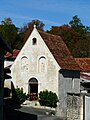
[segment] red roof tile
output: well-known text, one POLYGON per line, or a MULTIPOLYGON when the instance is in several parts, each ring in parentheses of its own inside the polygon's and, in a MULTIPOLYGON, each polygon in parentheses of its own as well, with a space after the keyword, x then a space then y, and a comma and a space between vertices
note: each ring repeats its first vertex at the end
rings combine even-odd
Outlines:
POLYGON ((16 58, 20 51, 21 50, 14 49, 13 52, 13 54, 12 54, 8 52, 6 54, 4 57, 6 58, 10 58, 8 57, 12 58, 16 58))
POLYGON ((84 72, 90 72, 90 58, 75 58, 75 60, 82 70, 84 72))

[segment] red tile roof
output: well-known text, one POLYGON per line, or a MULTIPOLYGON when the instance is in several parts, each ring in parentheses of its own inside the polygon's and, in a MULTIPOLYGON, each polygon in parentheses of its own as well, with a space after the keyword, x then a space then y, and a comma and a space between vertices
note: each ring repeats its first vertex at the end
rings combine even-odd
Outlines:
POLYGON ((13 52, 13 54, 12 54, 8 52, 6 54, 4 57, 6 58, 10 58, 8 57, 12 58, 16 58, 20 51, 21 50, 14 49, 13 52))
POLYGON ((84 72, 90 72, 90 58, 75 58, 75 60, 82 70, 84 72))

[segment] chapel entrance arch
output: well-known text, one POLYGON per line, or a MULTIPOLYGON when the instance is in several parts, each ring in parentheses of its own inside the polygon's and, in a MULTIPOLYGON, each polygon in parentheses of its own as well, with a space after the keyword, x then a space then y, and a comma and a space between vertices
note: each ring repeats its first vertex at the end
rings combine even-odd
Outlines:
POLYGON ((38 99, 38 80, 35 78, 31 78, 29 81, 29 99, 30 101, 34 101, 38 99))

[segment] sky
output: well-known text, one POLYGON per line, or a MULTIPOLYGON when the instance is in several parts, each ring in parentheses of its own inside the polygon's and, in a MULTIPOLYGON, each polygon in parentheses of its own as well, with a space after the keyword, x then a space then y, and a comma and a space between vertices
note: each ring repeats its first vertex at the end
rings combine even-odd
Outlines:
POLYGON ((60 26, 64 24, 69 24, 69 23, 73 16, 78 15, 78 16, 83 24, 86 26, 90 26, 90 0, 0 0, 0 23, 5 18, 10 17, 15 25, 18 27, 22 27, 29 22, 31 22, 33 20, 37 19, 41 21, 45 24, 44 30, 50 30, 51 26, 60 26))

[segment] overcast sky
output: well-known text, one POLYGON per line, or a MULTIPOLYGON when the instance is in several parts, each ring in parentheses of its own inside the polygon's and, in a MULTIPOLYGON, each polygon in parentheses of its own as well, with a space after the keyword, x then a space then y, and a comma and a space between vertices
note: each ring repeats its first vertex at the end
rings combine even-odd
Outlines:
POLYGON ((50 29, 52 25, 53 26, 59 26, 64 24, 68 24, 70 20, 71 20, 73 16, 78 15, 78 16, 81 20, 84 25, 90 26, 90 0, 0 0, 0 21, 4 20, 4 18, 10 17, 15 25, 18 27, 22 27, 24 24, 29 22, 33 20, 34 19, 38 19, 44 23, 45 25, 45 29, 50 29))

